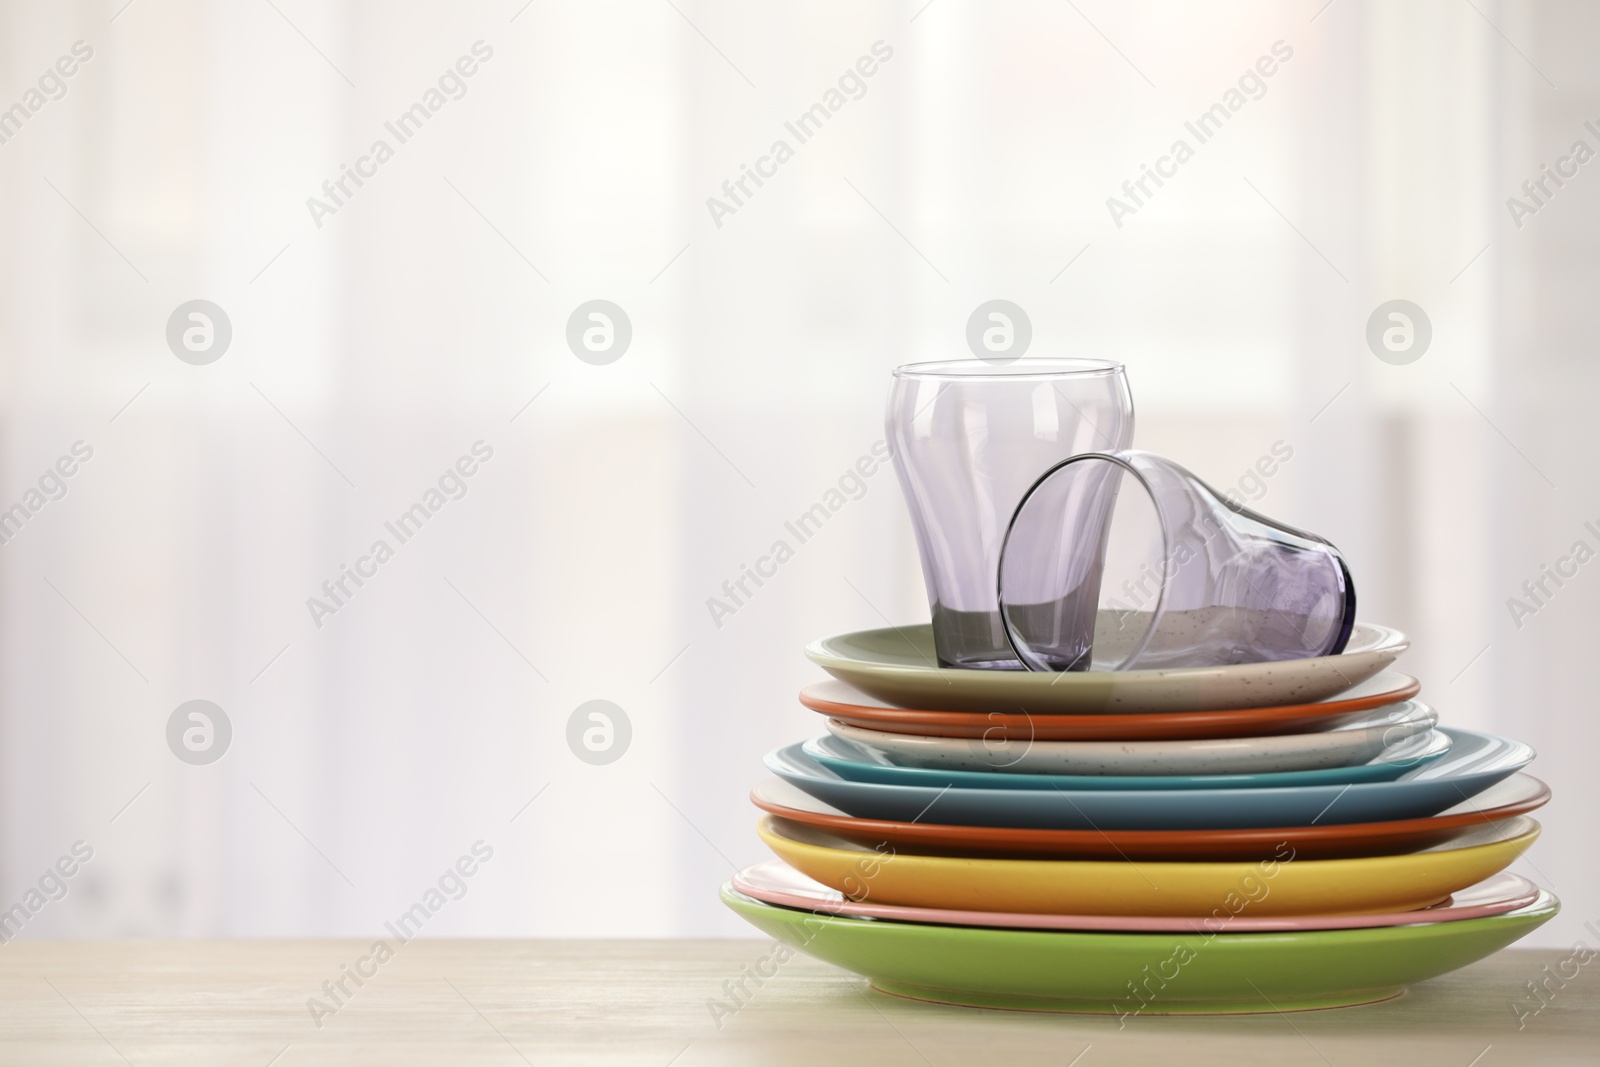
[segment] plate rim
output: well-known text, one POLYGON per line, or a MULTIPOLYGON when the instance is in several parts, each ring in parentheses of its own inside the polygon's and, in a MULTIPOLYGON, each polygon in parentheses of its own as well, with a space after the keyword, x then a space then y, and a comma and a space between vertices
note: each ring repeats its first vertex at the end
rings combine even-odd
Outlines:
MULTIPOLYGON (((1497 915, 1435 923, 1400 926, 1308 931, 1272 931, 1218 934, 1207 943, 1224 942, 1270 948, 1281 946, 1290 949, 1310 937, 1335 943, 1346 941, 1358 943, 1371 938, 1424 939, 1439 936, 1441 931, 1458 931, 1463 924, 1508 925, 1546 913, 1552 918, 1562 908, 1559 900, 1551 891, 1541 888, 1539 897, 1526 907, 1497 915)), ((793 922, 817 922, 848 925, 858 929, 897 929, 922 932, 931 937, 1015 939, 1061 939, 1063 947, 1071 947, 1068 942, 1086 939, 1125 941, 1132 946, 1138 938, 1148 943, 1149 935, 1117 931, 1084 931, 1005 929, 990 927, 960 927, 935 924, 900 923, 838 915, 819 915, 811 912, 769 904, 732 889, 730 882, 724 882, 719 892, 725 903, 730 896, 761 909, 809 918, 794 918, 793 922)))
POLYGON ((1011 676, 1017 679, 1038 678, 1036 682, 1006 682, 1000 684, 1028 686, 1035 688, 1055 686, 1063 681, 1075 688, 1087 688, 1097 685, 1113 688, 1165 680, 1188 682, 1214 678, 1249 678, 1289 663, 1323 663, 1366 656, 1400 654, 1410 647, 1410 638, 1398 628, 1356 620, 1352 629, 1376 631, 1377 644, 1354 650, 1347 649, 1335 655, 1288 660, 1200 667, 1161 668, 1126 671, 1088 672, 980 671, 967 669, 887 663, 844 656, 826 649, 828 643, 871 634, 895 634, 908 641, 910 633, 928 633, 931 646, 932 623, 925 622, 852 631, 821 637, 808 642, 805 648, 806 657, 826 670, 831 662, 849 669, 864 667, 871 670, 911 676, 947 677, 951 675, 1011 676))
MULTIPOLYGON (((1537 841, 1543 832, 1543 824, 1529 815, 1519 815, 1499 822, 1510 823, 1523 819, 1529 826, 1508 837, 1510 827, 1501 827, 1497 838, 1463 846, 1455 841, 1412 852, 1375 855, 1283 859, 1284 868, 1304 869, 1311 865, 1313 875, 1326 873, 1330 870, 1360 870, 1362 866, 1403 862, 1425 856, 1497 848, 1527 841, 1516 853, 1519 857, 1537 841), (1339 865, 1336 869, 1325 865, 1339 865)), ((1120 868, 1127 860, 1098 858, 1003 857, 968 857, 898 851, 893 857, 898 860, 922 860, 934 864, 992 864, 995 876, 1028 868, 1093 865, 1097 868, 1120 868)), ((1139 866, 1158 870, 1190 871, 1200 868, 1211 868, 1216 874, 1249 873, 1260 865, 1247 860, 1147 860, 1139 866)), ((767 836, 777 837, 800 848, 853 856, 871 856, 877 854, 870 848, 844 849, 790 837, 782 832, 781 817, 765 814, 757 822, 757 833, 766 845, 767 836)))
MULTIPOLYGON (((1358 777, 1348 782, 1318 778, 1307 781, 1284 781, 1289 776, 1321 775, 1332 779, 1332 772, 1368 767, 1382 768, 1385 773, 1404 763, 1395 776, 1447 756, 1455 740, 1436 724, 1395 743, 1366 762, 1345 767, 1315 768, 1294 771, 1226 772, 1214 774, 1142 775, 1112 774, 1099 775, 1037 772, 977 771, 962 769, 890 766, 865 764, 893 774, 903 773, 911 777, 949 775, 959 778, 967 776, 1004 777, 1016 780, 1036 781, 1038 789, 1116 791, 1137 788, 1129 783, 1180 780, 1187 782, 1227 779, 1225 784, 1151 785, 1150 789, 1289 788, 1305 785, 1338 785, 1389 780, 1375 777, 1358 777), (1426 746, 1423 755, 1381 760, 1384 753, 1435 734, 1426 746), (1115 782, 1110 785, 1078 785, 1078 781, 1115 782), (1261 779, 1275 780, 1262 785, 1261 779), (1075 781, 1063 785, 1063 779, 1075 781)), ((818 754, 810 749, 829 739, 853 743, 830 732, 800 743, 803 753, 826 768, 833 769, 828 760, 844 763, 856 762, 828 753, 818 754)), ((921 783, 914 781, 873 783, 871 779, 854 778, 849 780, 879 784, 924 785, 929 788, 938 788, 937 783, 921 783)), ((967 785, 956 779, 948 784, 957 789, 979 788, 1007 789, 1003 786, 967 785)))
POLYGON ((799 690, 799 702, 811 711, 849 722, 870 721, 885 732, 914 733, 925 727, 987 731, 995 729, 1026 730, 1031 736, 1041 729, 1097 732, 1112 731, 1096 739, 1124 739, 1121 731, 1198 730, 1197 738, 1239 736, 1225 731, 1252 729, 1285 721, 1307 725, 1307 732, 1320 722, 1412 700, 1421 692, 1421 680, 1402 671, 1391 672, 1409 681, 1396 689, 1359 698, 1334 698, 1297 704, 1282 704, 1248 708, 1146 712, 1109 710, 1094 712, 982 712, 850 704, 817 696, 815 689, 834 680, 849 687, 850 682, 836 678, 810 683, 799 690), (887 729, 888 725, 904 723, 910 730, 887 729))
MULTIPOLYGON (((1417 719, 1434 716, 1425 729, 1438 728, 1439 713, 1432 706, 1417 698, 1409 698, 1349 713, 1349 721, 1333 723, 1323 730, 1227 737, 1177 738, 1035 738, 1028 741, 1031 746, 1164 746, 1237 745, 1249 742, 1289 742, 1299 739, 1341 735, 1410 725, 1417 719), (1375 722, 1370 720, 1392 718, 1403 705, 1414 705, 1400 722, 1375 722)), ((936 749, 955 742, 971 741, 975 738, 932 734, 907 733, 861 726, 843 719, 827 715, 825 729, 857 744, 892 744, 888 739, 904 739, 903 743, 931 742, 936 749), (857 741, 852 737, 835 733, 834 726, 850 731, 876 736, 857 741)))
POLYGON ((928 839, 927 844, 963 847, 963 839, 974 843, 967 847, 1004 847, 1007 841, 1040 847, 1053 846, 1070 848, 1073 844, 1110 838, 1114 846, 1159 847, 1164 843, 1203 835, 1209 846, 1268 844, 1287 835, 1329 842, 1365 840, 1377 832, 1388 838, 1419 835, 1427 832, 1463 829, 1481 822, 1494 822, 1539 810, 1553 798, 1549 784, 1524 770, 1506 778, 1522 776, 1537 786, 1528 800, 1483 811, 1445 812, 1407 819, 1346 823, 1329 823, 1298 827, 1195 829, 1095 829, 1023 827, 982 827, 959 824, 910 822, 804 811, 764 801, 759 790, 770 781, 786 781, 776 775, 752 788, 749 800, 762 811, 802 823, 868 834, 928 839), (796 812, 803 817, 795 818, 785 813, 796 812), (991 838, 992 845, 976 839, 991 838))

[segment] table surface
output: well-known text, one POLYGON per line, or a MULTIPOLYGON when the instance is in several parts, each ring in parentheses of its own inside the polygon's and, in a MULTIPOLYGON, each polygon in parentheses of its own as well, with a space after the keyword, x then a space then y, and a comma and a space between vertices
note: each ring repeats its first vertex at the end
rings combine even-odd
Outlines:
POLYGON ((1309 1012, 1202 1018, 1140 1016, 1119 1030, 1117 1018, 986 1011, 916 1003, 875 993, 855 976, 801 956, 789 961, 738 1010, 717 1020, 708 1004, 727 998, 722 985, 771 951, 763 941, 412 941, 382 963, 368 957, 370 942, 332 941, 11 942, 0 947, 0 1064, 191 1064, 293 1067, 310 1064, 634 1064, 655 1067, 780 1064, 877 1067, 987 1063, 1092 1067, 1115 1064, 1271 1064, 1496 1067, 1503 1064, 1600 1062, 1600 958, 1585 966, 1519 1027, 1512 1003, 1534 1004, 1525 985, 1571 953, 1510 949, 1463 971, 1417 986, 1402 998, 1374 1006, 1309 1012), (322 988, 367 957, 361 986, 347 977, 336 1000, 322 988), (327 1009, 313 1014, 313 996, 327 1009))

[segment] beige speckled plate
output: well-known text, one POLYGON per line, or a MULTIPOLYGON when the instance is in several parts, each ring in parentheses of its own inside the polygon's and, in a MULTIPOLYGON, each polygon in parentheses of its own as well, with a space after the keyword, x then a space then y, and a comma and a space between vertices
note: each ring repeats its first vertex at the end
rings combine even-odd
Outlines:
POLYGON ((1175 712, 1241 709, 1310 703, 1338 695, 1386 668, 1410 645, 1407 637, 1396 629, 1357 622, 1345 650, 1338 655, 1295 660, 1197 668, 1068 673, 956 669, 937 667, 931 625, 923 624, 855 632, 817 640, 805 649, 808 657, 832 675, 877 698, 899 706, 944 711, 1055 714, 1175 712))

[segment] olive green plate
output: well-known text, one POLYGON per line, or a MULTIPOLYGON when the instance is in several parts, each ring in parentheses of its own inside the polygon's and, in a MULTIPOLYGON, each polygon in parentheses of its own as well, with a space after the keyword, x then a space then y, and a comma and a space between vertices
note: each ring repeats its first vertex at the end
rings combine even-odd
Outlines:
POLYGON ((731 909, 780 942, 867 977, 879 991, 910 998, 976 1007, 1130 1015, 1251 1013, 1348 1006, 1397 997, 1407 984, 1436 977, 1485 958, 1531 932, 1556 914, 1560 903, 1546 891, 1528 907, 1497 916, 1411 926, 1284 933, 1202 934, 1090 933, 956 927, 846 917, 772 906, 749 898, 724 885, 720 896, 731 909))
POLYGON ((806 649, 807 657, 844 683, 894 706, 944 712, 1014 713, 1021 711, 1033 715, 1184 712, 1246 709, 1306 704, 1331 698, 1378 674, 1406 650, 1410 641, 1397 629, 1356 622, 1344 651, 1336 655, 1293 660, 1216 666, 1119 671, 1043 672, 941 668, 937 664, 931 624, 911 625, 843 634, 814 641, 806 649))

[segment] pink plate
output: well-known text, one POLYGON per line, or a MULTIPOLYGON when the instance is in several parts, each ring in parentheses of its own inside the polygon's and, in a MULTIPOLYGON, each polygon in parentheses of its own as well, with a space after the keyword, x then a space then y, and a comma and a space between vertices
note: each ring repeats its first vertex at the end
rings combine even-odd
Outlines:
POLYGON ((732 887, 739 892, 768 904, 826 914, 944 925, 1085 931, 1222 933, 1283 932, 1401 926, 1456 921, 1502 914, 1528 905, 1538 897, 1539 889, 1524 877, 1503 871, 1454 894, 1451 898, 1424 909, 1389 914, 1329 915, 1298 917, 1251 917, 1247 900, 1237 914, 1206 917, 1043 915, 926 908, 846 901, 841 893, 818 883, 776 859, 749 866, 734 877, 732 887))

